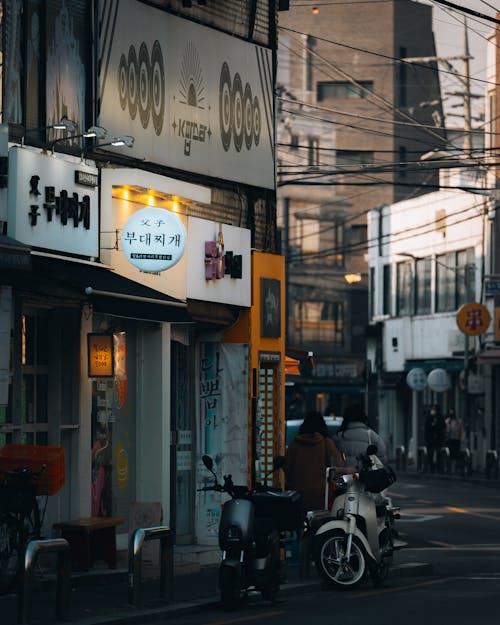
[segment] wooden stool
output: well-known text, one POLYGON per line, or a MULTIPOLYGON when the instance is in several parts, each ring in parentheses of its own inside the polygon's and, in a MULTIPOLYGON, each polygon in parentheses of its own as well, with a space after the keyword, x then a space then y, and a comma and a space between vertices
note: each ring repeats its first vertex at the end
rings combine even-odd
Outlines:
POLYGON ((67 540, 70 548, 71 562, 73 569, 87 571, 99 560, 104 560, 111 569, 116 568, 116 527, 123 523, 123 519, 106 517, 91 517, 89 518, 55 523, 53 527, 59 530, 62 538, 67 540))

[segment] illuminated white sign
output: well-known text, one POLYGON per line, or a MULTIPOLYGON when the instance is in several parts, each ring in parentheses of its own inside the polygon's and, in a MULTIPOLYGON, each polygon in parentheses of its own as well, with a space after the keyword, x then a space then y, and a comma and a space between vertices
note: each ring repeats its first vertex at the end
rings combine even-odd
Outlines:
POLYGON ((176 215, 165 209, 153 207, 142 209, 134 213, 127 221, 124 226, 121 237, 122 249, 128 261, 142 271, 149 273, 157 273, 173 267, 182 257, 185 249, 186 241, 186 231, 184 225, 176 215))

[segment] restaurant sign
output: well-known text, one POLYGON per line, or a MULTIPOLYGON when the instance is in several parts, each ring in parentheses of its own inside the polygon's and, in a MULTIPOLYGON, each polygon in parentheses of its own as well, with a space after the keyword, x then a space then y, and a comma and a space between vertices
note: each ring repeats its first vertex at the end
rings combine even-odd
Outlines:
POLYGON ((158 273, 171 268, 180 260, 184 253, 186 244, 186 231, 183 223, 175 214, 165 209, 151 207, 136 211, 127 221, 124 226, 121 237, 122 249, 128 261, 142 271, 148 273, 158 273))

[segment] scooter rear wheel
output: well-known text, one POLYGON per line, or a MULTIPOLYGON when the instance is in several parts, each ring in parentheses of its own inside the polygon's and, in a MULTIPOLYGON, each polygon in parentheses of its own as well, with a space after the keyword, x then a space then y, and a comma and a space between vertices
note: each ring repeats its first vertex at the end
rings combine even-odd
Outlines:
POLYGON ((232 568, 226 567, 221 570, 219 583, 220 595, 222 605, 225 610, 235 610, 240 607, 242 599, 242 589, 240 576, 232 568))
POLYGON ((352 541, 350 558, 347 563, 345 556, 348 536, 341 530, 332 530, 315 536, 313 545, 313 549, 315 565, 319 575, 329 586, 346 589, 355 587, 363 581, 367 567, 367 561, 365 551, 362 544, 357 537, 353 536, 352 541))

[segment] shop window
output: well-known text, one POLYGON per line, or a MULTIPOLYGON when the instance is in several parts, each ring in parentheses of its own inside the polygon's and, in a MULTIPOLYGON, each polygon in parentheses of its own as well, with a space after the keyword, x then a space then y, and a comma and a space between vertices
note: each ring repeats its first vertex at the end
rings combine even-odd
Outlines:
POLYGON ((300 342, 326 342, 341 346, 344 344, 344 309, 343 302, 296 302, 294 308, 294 317, 292 320, 292 330, 299 338, 300 342))
POLYGON ((309 167, 319 167, 320 163, 319 152, 319 137, 308 137, 308 163, 309 167))
POLYGON ((415 264, 415 310, 416 314, 429 314, 431 311, 431 271, 432 263, 431 258, 425 258, 421 259, 418 259, 415 264))
POLYGON ((457 310, 462 304, 475 300, 475 279, 474 248, 444 254, 436 256, 436 312, 445 312, 457 310))
POLYGON ((387 264, 383 266, 383 315, 392 315, 392 305, 391 274, 391 264, 387 264))
POLYGON ((412 308, 412 261, 406 261, 397 264, 397 272, 396 276, 397 284, 396 292, 397 310, 398 316, 411 315, 413 311, 412 308))
POLYGON ((364 99, 370 96, 373 91, 373 81, 356 81, 356 84, 349 81, 326 81, 317 83, 317 100, 322 101, 330 99, 364 99))
POLYGON ((343 166, 352 166, 370 164, 374 163, 374 155, 373 151, 359 150, 336 150, 336 164, 338 167, 343 166))
POLYGON ((21 382, 21 442, 28 444, 47 444, 48 438, 48 336, 49 332, 48 317, 40 311, 34 311, 22 315, 21 354, 22 377, 21 382))

